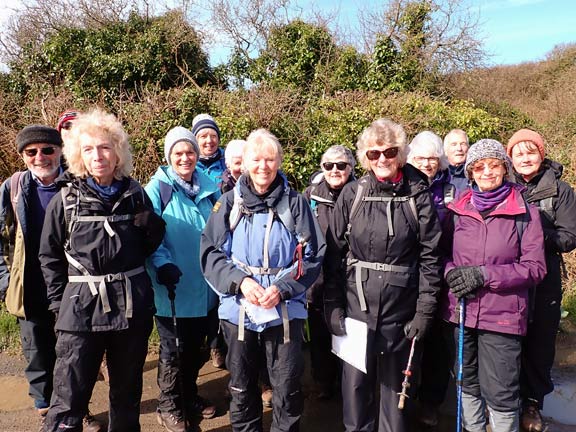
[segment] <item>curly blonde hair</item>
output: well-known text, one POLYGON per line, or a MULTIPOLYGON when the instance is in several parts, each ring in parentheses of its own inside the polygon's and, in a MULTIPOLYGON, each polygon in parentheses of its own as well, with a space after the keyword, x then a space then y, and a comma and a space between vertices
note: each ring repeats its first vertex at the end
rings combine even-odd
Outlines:
POLYGON ((366 156, 366 152, 370 147, 386 145, 399 148, 398 159, 399 167, 405 166, 407 158, 407 151, 406 134, 402 126, 388 119, 381 118, 374 121, 371 125, 364 129, 357 142, 357 158, 363 168, 369 172, 371 169, 368 160, 366 156))
POLYGON ((78 177, 87 178, 90 174, 82 159, 81 150, 81 136, 86 135, 93 137, 104 137, 109 140, 113 147, 117 157, 116 166, 114 170, 114 178, 118 180, 129 176, 133 168, 131 148, 129 142, 129 138, 121 123, 115 116, 100 109, 96 108, 85 113, 81 113, 75 118, 69 135, 63 147, 63 151, 68 165, 69 172, 78 177))

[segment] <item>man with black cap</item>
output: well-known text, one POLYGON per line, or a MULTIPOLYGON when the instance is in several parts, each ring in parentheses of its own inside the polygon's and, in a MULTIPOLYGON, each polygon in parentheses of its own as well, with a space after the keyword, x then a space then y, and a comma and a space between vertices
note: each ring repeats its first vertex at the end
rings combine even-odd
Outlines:
MULTIPOLYGON (((54 331, 55 315, 48 310, 47 290, 42 275, 38 258, 41 233, 47 205, 55 194, 60 192, 55 180, 61 172, 62 140, 58 130, 44 125, 30 125, 21 130, 16 137, 17 150, 28 170, 16 172, 0 186, 0 245, 4 253, 0 258, 0 299, 4 300, 8 311, 17 317, 20 331, 23 352, 27 362, 25 374, 29 384, 29 394, 34 400, 34 405, 43 422, 49 406, 53 385, 53 370, 56 356, 55 352, 56 336, 54 331)), ((90 427, 93 423, 91 417, 84 430, 95 432, 100 430, 100 424, 96 428, 90 427)))

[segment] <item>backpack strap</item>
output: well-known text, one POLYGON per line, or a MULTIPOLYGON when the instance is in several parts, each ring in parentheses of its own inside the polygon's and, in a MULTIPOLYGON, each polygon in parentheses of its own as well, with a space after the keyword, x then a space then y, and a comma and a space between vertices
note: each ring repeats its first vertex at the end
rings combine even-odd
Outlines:
POLYGON ((456 191, 456 189, 454 185, 450 183, 444 183, 443 186, 443 197, 444 205, 446 205, 454 200, 456 191))
POLYGON ((21 192, 21 179, 24 171, 16 171, 10 178, 10 194, 12 209, 14 216, 14 221, 18 222, 17 209, 17 205, 21 192))
POLYGON ((539 201, 538 205, 540 213, 550 222, 555 225, 556 223, 556 216, 555 211, 553 205, 553 198, 552 196, 543 199, 539 201))
POLYGON ((171 199, 173 191, 172 185, 163 181, 160 180, 159 183, 160 200, 161 202, 160 211, 160 215, 162 215, 164 211, 171 199))

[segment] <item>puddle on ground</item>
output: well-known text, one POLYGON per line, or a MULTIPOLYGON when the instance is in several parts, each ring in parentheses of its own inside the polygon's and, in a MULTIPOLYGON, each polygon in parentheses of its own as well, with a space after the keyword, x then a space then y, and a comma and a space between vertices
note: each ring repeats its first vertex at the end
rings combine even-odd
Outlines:
POLYGON ((29 408, 33 406, 33 402, 28 393, 28 384, 25 378, 14 376, 0 376, 0 411, 15 411, 29 408))

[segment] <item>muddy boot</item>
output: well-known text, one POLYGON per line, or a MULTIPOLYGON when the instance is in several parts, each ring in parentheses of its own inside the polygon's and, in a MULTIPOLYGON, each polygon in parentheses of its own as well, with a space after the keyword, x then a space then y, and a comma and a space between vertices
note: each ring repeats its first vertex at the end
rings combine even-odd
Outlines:
POLYGON ((39 428, 39 432, 44 432, 45 428, 46 418, 49 408, 40 408, 36 410, 39 416, 40 420, 39 428))
POLYGON ((157 422, 162 426, 169 432, 186 432, 185 424, 181 414, 176 412, 165 412, 157 411, 157 422))
POLYGON ((195 396, 191 402, 189 402, 187 406, 189 410, 187 412, 188 416, 192 415, 206 419, 210 419, 216 417, 216 408, 210 401, 199 396, 195 396))
POLYGON ((522 428, 529 432, 542 432, 544 429, 544 425, 543 421, 537 402, 529 400, 524 404, 522 408, 521 423, 522 428))
POLYGON ((225 367, 225 357, 222 352, 219 348, 214 348, 210 350, 210 354, 211 360, 213 367, 221 369, 225 367))
POLYGON ((104 356, 102 362, 100 366, 100 370, 99 371, 105 383, 109 384, 109 375, 107 365, 106 356, 104 356))
POLYGON ((262 402, 263 406, 267 408, 271 408, 272 406, 273 391, 271 387, 267 385, 262 385, 261 390, 262 390, 261 395, 262 402))
POLYGON ((103 426, 99 421, 94 418, 90 412, 88 412, 84 418, 83 421, 83 432, 101 432, 105 431, 103 426))

